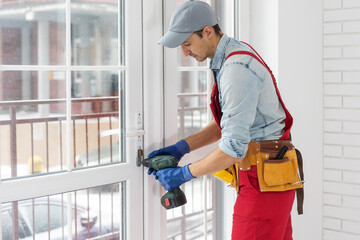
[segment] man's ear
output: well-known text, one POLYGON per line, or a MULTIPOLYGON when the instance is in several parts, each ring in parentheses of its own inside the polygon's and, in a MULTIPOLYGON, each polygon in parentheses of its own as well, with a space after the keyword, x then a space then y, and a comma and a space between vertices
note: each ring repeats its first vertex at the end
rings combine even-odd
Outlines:
POLYGON ((213 28, 214 27, 209 26, 205 26, 203 30, 203 36, 206 36, 208 38, 212 38, 215 32, 213 28))

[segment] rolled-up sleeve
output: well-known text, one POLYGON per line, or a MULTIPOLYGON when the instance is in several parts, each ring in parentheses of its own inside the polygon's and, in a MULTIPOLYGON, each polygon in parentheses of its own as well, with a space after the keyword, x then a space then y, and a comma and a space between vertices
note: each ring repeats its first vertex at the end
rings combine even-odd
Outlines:
MULTIPOLYGON (((262 80, 243 61, 233 61, 223 67, 224 68, 219 77, 219 93, 221 96, 221 102, 223 115, 221 120, 222 136, 219 145, 220 149, 225 153, 236 158, 243 158, 245 157, 250 139, 250 130, 255 118, 259 95, 263 84, 262 80)), ((243 59, 249 60, 249 58, 240 58, 243 59)))

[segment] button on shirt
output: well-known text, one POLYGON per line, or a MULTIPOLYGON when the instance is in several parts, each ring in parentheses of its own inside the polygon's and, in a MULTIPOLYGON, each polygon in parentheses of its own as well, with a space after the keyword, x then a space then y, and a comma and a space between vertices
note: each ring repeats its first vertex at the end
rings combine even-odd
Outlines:
POLYGON ((252 49, 245 44, 231 38, 224 34, 218 44, 213 59, 210 63, 210 68, 215 74, 218 85, 219 93, 219 102, 223 114, 220 123, 222 130, 222 136, 219 145, 220 149, 225 153, 233 157, 240 158, 245 158, 249 141, 273 140, 278 139, 284 134, 285 121, 285 114, 278 97, 270 74, 266 68, 254 58, 248 55, 234 55, 226 60, 226 58, 231 52, 238 51, 248 51, 254 53, 252 49))

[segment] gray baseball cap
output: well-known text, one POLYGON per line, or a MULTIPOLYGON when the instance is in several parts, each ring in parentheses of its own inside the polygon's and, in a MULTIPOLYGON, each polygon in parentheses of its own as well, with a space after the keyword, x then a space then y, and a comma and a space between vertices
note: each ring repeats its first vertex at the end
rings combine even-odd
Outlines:
POLYGON ((218 24, 218 19, 215 12, 207 3, 200 1, 190 0, 179 6, 175 11, 172 16, 168 32, 157 42, 160 44, 170 48, 174 48, 180 46, 193 32, 201 30, 206 26, 213 26, 218 24))

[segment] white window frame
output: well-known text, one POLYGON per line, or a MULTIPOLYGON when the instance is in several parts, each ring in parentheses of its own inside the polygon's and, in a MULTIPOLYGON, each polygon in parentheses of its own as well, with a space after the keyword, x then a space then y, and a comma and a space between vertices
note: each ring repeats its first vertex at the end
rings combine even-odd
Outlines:
MULTIPOLYGON (((67 166, 67 170, 63 172, 39 176, 34 176, 5 180, 0 180, 0 202, 10 202, 56 194, 67 193, 67 201, 71 202, 71 192, 76 190, 125 181, 126 185, 126 239, 143 239, 143 193, 142 189, 143 179, 143 167, 136 167, 137 147, 137 138, 133 137, 126 139, 126 162, 78 170, 71 169, 73 159, 72 148, 71 93, 71 72, 76 70, 81 71, 107 70, 126 71, 125 89, 126 95, 125 103, 126 117, 126 132, 138 131, 137 120, 137 113, 143 113, 142 76, 142 33, 141 28, 142 0, 125 0, 125 57, 126 61, 124 66, 71 66, 71 45, 70 41, 71 21, 71 5, 70 0, 65 0, 66 17, 66 62, 65 66, 32 65, 0 65, 0 71, 50 71, 54 70, 66 72, 66 90, 67 118, 66 122, 67 134, 67 147, 68 151, 66 156, 67 166)), ((70 203, 68 206, 68 222, 72 222, 71 209, 70 203)), ((72 233, 71 224, 68 224, 68 238, 71 239, 72 233)), ((0 225, 0 238, 1 236, 1 223, 0 225)))
MULTIPOLYGON (((146 132, 144 139, 144 149, 145 157, 152 151, 164 146, 164 95, 163 48, 156 43, 163 35, 163 0, 152 0, 150 1, 143 1, 143 38, 144 86, 144 128, 146 132)), ((166 211, 161 204, 161 184, 151 176, 147 176, 147 169, 145 169, 144 174, 144 240, 155 240, 166 239, 166 211)))

